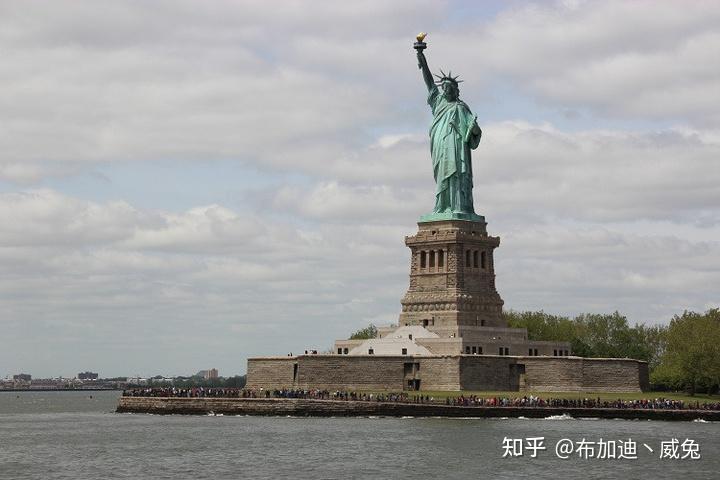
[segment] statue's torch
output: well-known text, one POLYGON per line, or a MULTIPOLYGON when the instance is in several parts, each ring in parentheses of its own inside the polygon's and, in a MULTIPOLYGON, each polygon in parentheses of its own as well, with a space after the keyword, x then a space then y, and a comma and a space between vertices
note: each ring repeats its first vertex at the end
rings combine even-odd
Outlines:
POLYGON ((418 64, 418 68, 422 70, 425 62, 423 50, 427 48, 427 44, 423 41, 426 36, 426 33, 422 32, 416 36, 416 41, 413 46, 417 52, 418 64))
POLYGON ((414 49, 415 49, 420 53, 425 49, 427 48, 427 44, 423 41, 427 34, 423 32, 421 32, 416 36, 416 40, 417 40, 414 44, 414 49))

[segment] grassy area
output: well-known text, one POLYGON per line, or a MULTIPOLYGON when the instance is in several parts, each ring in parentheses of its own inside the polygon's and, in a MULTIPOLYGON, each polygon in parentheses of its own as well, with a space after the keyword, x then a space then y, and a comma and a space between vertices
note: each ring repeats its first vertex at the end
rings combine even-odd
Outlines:
POLYGON ((631 393, 585 392, 520 392, 516 391, 508 392, 486 391, 424 391, 414 392, 408 391, 407 394, 411 396, 418 395, 430 396, 436 399, 443 399, 447 397, 457 397, 461 395, 468 396, 473 395, 486 398, 495 397, 499 397, 514 398, 533 395, 537 397, 544 398, 578 399, 587 398, 597 399, 599 397, 603 401, 610 401, 619 399, 624 400, 632 400, 662 398, 685 401, 687 403, 693 403, 698 402, 703 403, 720 401, 720 396, 716 395, 698 394, 691 396, 683 392, 645 392, 631 393))

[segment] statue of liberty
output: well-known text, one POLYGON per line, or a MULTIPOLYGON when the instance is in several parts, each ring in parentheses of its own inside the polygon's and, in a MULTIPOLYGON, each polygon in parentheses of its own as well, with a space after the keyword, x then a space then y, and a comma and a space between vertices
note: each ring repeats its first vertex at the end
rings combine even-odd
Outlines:
POLYGON ((484 217, 475 214, 473 204, 472 189, 473 185, 472 178, 471 150, 478 147, 481 137, 481 130, 477 123, 477 119, 466 104, 459 97, 459 85, 461 81, 450 72, 435 76, 438 80, 434 80, 423 52, 427 45, 423 41, 426 34, 419 34, 414 45, 423 78, 428 90, 428 100, 433 116, 433 120, 430 129, 430 143, 434 177, 436 182, 435 206, 432 213, 421 217, 420 221, 448 220, 457 219, 477 221, 484 221, 484 217))

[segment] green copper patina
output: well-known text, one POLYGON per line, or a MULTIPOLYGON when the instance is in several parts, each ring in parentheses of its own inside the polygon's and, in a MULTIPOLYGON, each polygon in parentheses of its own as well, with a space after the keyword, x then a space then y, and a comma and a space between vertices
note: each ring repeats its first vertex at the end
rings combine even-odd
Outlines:
POLYGON ((432 213, 421 216, 420 221, 425 222, 440 220, 466 220, 484 222, 484 217, 476 214, 473 205, 472 189, 473 185, 472 176, 471 151, 479 145, 482 133, 477 123, 477 119, 466 104, 459 97, 459 80, 450 73, 437 75, 438 81, 434 81, 423 52, 427 45, 423 40, 426 34, 419 34, 415 45, 419 66, 429 93, 428 100, 433 116, 430 132, 430 143, 434 177, 436 182, 435 206, 432 213))

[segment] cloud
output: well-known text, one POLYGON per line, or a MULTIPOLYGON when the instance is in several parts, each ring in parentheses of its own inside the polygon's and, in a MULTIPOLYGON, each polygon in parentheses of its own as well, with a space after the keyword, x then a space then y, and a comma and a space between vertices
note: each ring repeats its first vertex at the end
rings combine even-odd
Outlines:
POLYGON ((428 54, 433 66, 453 66, 474 82, 468 95, 479 106, 492 101, 495 83, 512 86, 505 96, 524 92, 557 111, 580 110, 641 120, 668 120, 695 128, 717 128, 718 72, 712 60, 720 54, 720 37, 714 30, 720 11, 711 4, 605 2, 601 3, 529 5, 500 12, 496 17, 469 23, 438 22, 443 13, 459 7, 431 2, 363 2, 362 6, 323 7, 322 17, 312 4, 290 2, 271 14, 262 4, 222 2, 197 8, 196 2, 159 2, 149 6, 131 2, 76 2, 69 6, 45 2, 23 2, 22 9, 9 4, 2 8, 7 27, 0 34, 0 45, 6 53, 0 69, 0 148, 0 179, 27 185, 45 178, 76 174, 99 163, 126 161, 235 159, 268 171, 298 170, 312 175, 381 176, 390 161, 410 165, 410 155, 383 141, 395 137, 405 147, 427 127, 423 87, 416 69, 408 24, 433 27, 428 54), (362 153, 373 146, 386 157, 370 161, 362 153))
POLYGON ((720 101, 717 85, 720 80, 720 72, 713 61, 720 53, 720 36, 716 27, 720 18, 720 9, 712 2, 695 2, 681 5, 675 2, 614 2, 599 2, 532 4, 502 12, 490 23, 480 28, 473 27, 455 32, 443 32, 437 42, 444 45, 436 56, 470 70, 464 75, 487 79, 499 75, 546 104, 561 107, 581 108, 606 115, 644 119, 670 119, 699 126, 718 126, 720 118, 715 107, 720 101), (473 58, 474 62, 465 62, 462 58, 473 58))
POLYGON ((680 313, 685 310, 702 310, 707 307, 706 300, 713 297, 713 287, 720 279, 720 241, 693 241, 667 232, 660 235, 634 234, 615 229, 558 225, 547 225, 543 227, 518 228, 505 232, 497 260, 498 286, 508 306, 515 309, 540 309, 572 315, 582 312, 610 312, 618 309, 632 320, 651 323, 667 323, 670 312, 680 313))
MULTIPOLYGON (((655 131, 592 130, 573 132, 563 131, 549 124, 534 124, 522 121, 508 121, 483 125, 484 136, 480 146, 473 154, 475 209, 489 214, 489 220, 506 217, 511 222, 527 221, 540 222, 561 219, 583 222, 615 222, 649 220, 712 226, 720 222, 716 185, 720 182, 720 171, 716 167, 720 144, 715 136, 699 130, 673 128, 655 131)), ((286 185, 257 196, 263 202, 268 202, 275 208, 313 219, 361 221, 371 218, 383 222, 399 222, 415 218, 433 206, 434 186, 426 138, 397 136, 361 151, 352 159, 340 158, 328 171, 327 176, 340 180, 320 180, 306 185, 286 185)))
MULTIPOLYGON (((0 291, 6 340, 15 347, 3 352, 6 368, 42 367, 42 360, 26 356, 26 335, 81 369, 67 350, 82 347, 96 353, 100 367, 120 374, 122 368, 149 373, 146 354, 127 360, 121 369, 113 360, 137 349, 152 352, 154 372, 183 373, 183 351, 224 352, 217 364, 227 371, 241 371, 244 356, 277 353, 311 347, 322 348, 366 322, 391 319, 399 313, 399 300, 407 286, 408 253, 402 238, 415 229, 405 210, 389 214, 405 220, 389 223, 375 211, 393 199, 382 195, 383 201, 374 205, 371 192, 336 185, 319 185, 321 203, 341 203, 339 210, 313 210, 314 198, 299 206, 292 217, 233 210, 215 205, 193 208, 181 213, 145 210, 118 202, 88 202, 47 190, 1 195, 0 208, 3 218, 13 218, 0 226, 0 258, 3 268, 0 291), (348 211, 354 216, 352 222, 337 216, 348 211)), ((568 314, 619 309, 635 320, 657 322, 686 308, 701 310, 714 295, 710 288, 720 280, 720 246, 716 241, 686 239, 664 231, 659 234, 634 234, 619 226, 536 223, 528 225, 518 215, 491 218, 491 232, 503 237, 496 261, 499 289, 508 307, 540 309, 568 314)))
MULTIPOLYGON (((51 175, 56 168, 73 174, 78 163, 145 161, 159 158, 200 160, 234 158, 275 169, 300 164, 316 172, 329 163, 331 152, 349 151, 363 126, 382 123, 386 114, 393 116, 390 99, 398 85, 384 92, 371 78, 392 78, 402 69, 382 51, 404 31, 408 21, 427 16, 438 8, 431 2, 373 3, 337 8, 323 3, 321 17, 312 5, 290 2, 270 13, 264 4, 225 2, 198 8, 195 2, 160 2, 150 7, 132 2, 113 3, 81 2, 61 7, 48 2, 28 2, 21 8, 5 5, 2 12, 7 26, 0 34, 0 45, 6 53, 0 72, 0 107, 4 113, 0 130, 0 179, 23 183, 51 175), (359 32, 352 27, 363 24, 359 32)), ((408 65, 415 64, 411 54, 407 54, 408 65)))
POLYGON ((676 222, 717 223, 718 202, 714 186, 720 179, 716 163, 720 148, 719 142, 696 131, 673 129, 646 132, 606 131, 561 132, 549 125, 535 125, 511 122, 487 126, 485 150, 479 150, 476 182, 478 203, 502 215, 523 210, 538 217, 571 218, 581 221, 628 221, 644 219, 671 219, 676 222))
POLYGON ((94 203, 66 197, 50 190, 37 190, 24 192, 0 194, 0 216, 3 220, 0 230, 0 245, 7 247, 57 245, 62 244, 78 246, 88 245, 127 238, 132 235, 132 230, 136 225, 153 223, 152 215, 143 215, 124 202, 114 202, 101 206, 94 203))
MULTIPOLYGON (((5 367, 47 369, 40 359, 28 356, 27 338, 64 359, 74 347, 94 352, 98 368, 120 370, 117 360, 139 346, 162 354, 162 360, 153 360, 154 367, 164 372, 183 373, 183 353, 189 349, 224 349, 224 371, 236 372, 244 370, 242 362, 230 353, 240 348, 243 355, 269 353, 322 341, 329 344, 334 336, 343 336, 362 317, 377 317, 386 302, 397 303, 401 293, 386 289, 390 277, 401 283, 405 266, 388 261, 404 250, 401 227, 366 225, 351 229, 336 224, 305 229, 261 215, 214 206, 196 207, 182 213, 143 210, 114 202, 89 202, 48 190, 0 195, 0 216, 8 221, 0 224, 0 261, 3 266, 0 293, 4 339, 15 346, 2 352, 5 367), (268 325, 257 335, 236 336, 238 324, 268 325), (278 344, 270 345, 262 336, 275 331, 278 344), (318 338, 319 325, 334 325, 318 338), (365 269, 369 257, 377 266, 365 269)), ((149 373, 148 356, 127 360, 125 368, 149 373)), ((70 368, 83 368, 69 359, 70 368)))
POLYGON ((416 206, 421 204, 422 192, 399 189, 395 190, 390 185, 366 186, 356 187, 338 184, 337 182, 321 183, 314 187, 312 191, 307 192, 300 188, 284 188, 275 194, 273 208, 289 211, 312 218, 331 219, 343 219, 352 224, 369 220, 381 222, 403 217, 410 219, 417 210, 416 206))

